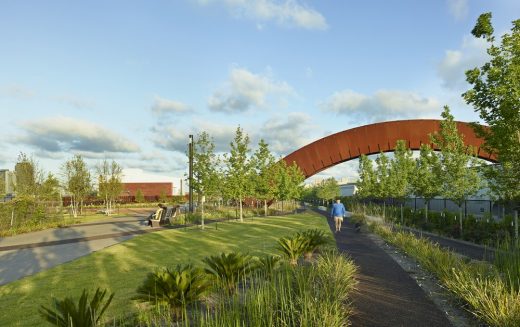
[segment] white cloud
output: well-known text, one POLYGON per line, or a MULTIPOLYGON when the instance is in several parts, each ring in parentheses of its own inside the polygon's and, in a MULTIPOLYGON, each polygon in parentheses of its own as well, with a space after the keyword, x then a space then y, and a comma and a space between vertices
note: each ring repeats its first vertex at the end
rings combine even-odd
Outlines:
POLYGON ((442 107, 437 99, 423 97, 415 93, 411 92, 391 90, 379 90, 375 94, 370 96, 358 93, 351 90, 344 90, 333 94, 330 98, 320 105, 322 111, 348 115, 351 121, 364 122, 373 122, 397 119, 424 118, 430 118, 437 117, 442 107))
POLYGON ((200 4, 217 3, 221 3, 227 7, 235 17, 241 18, 243 17, 254 20, 265 21, 274 21, 281 25, 302 28, 312 30, 324 30, 329 27, 324 16, 317 11, 303 4, 296 0, 284 0, 280 1, 268 0, 198 0, 200 4))
POLYGON ((81 152, 94 157, 99 153, 108 152, 122 152, 127 153, 139 151, 139 147, 134 143, 106 128, 91 122, 62 116, 47 118, 23 123, 19 126, 24 130, 25 134, 17 139, 20 142, 33 146, 39 150, 51 152, 63 152, 72 151, 81 152))
POLYGON ((8 97, 11 97, 25 100, 34 98, 37 94, 32 90, 26 87, 20 85, 12 84, 10 85, 5 85, 1 87, 0 88, 0 95, 8 97))
POLYGON ((152 112, 158 115, 173 114, 181 114, 190 113, 194 111, 190 106, 178 101, 163 98, 156 96, 153 103, 151 108, 152 112))
POLYGON ((229 80, 209 98, 208 105, 211 110, 219 112, 244 112, 254 107, 261 108, 266 106, 267 102, 270 97, 277 97, 282 100, 284 96, 295 94, 293 90, 286 82, 276 81, 267 76, 255 74, 245 69, 239 68, 233 68, 230 74, 229 80))
POLYGON ((195 121, 192 126, 187 126, 181 129, 177 127, 165 126, 151 131, 155 134, 153 141, 156 146, 162 149, 184 153, 187 151, 188 138, 190 134, 196 136, 203 131, 207 132, 213 139, 216 152, 225 152, 229 150, 229 143, 233 140, 237 126, 235 125, 226 125, 205 121, 195 121))
POLYGON ((280 155, 286 155, 313 141, 312 135, 314 130, 318 128, 312 124, 312 118, 307 114, 299 112, 293 112, 283 117, 275 116, 265 122, 262 126, 259 133, 259 137, 264 139, 269 144, 271 151, 272 151, 280 155))
POLYGON ((58 96, 54 98, 53 99, 57 101, 71 106, 77 109, 86 109, 94 107, 95 105, 94 101, 76 96, 72 95, 61 95, 63 96, 58 96))
POLYGON ((486 52, 487 44, 485 40, 468 35, 464 37, 462 44, 458 50, 446 50, 444 57, 437 67, 437 72, 441 79, 444 87, 458 91, 464 89, 467 85, 465 78, 465 71, 481 65, 489 58, 486 52))
POLYGON ((123 171, 123 182, 127 183, 146 182, 174 182, 172 181, 178 182, 178 178, 173 177, 160 174, 151 173, 139 168, 124 168, 123 171))
POLYGON ((468 0, 447 0, 447 2, 450 14, 456 19, 461 20, 467 17, 469 11, 468 0))

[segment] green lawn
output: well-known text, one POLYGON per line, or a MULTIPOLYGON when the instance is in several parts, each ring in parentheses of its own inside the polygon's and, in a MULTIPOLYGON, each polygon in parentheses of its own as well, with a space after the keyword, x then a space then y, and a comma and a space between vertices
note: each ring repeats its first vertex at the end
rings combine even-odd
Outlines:
POLYGON ((223 252, 240 251, 254 255, 277 254, 276 241, 281 237, 309 228, 317 228, 326 231, 333 245, 333 236, 324 217, 310 212, 297 215, 250 219, 243 223, 237 222, 219 223, 216 231, 214 225, 208 225, 204 231, 194 228, 186 230, 167 230, 136 237, 130 240, 26 278, 0 287, 0 319, 5 326, 39 326, 43 324, 37 312, 40 304, 49 305, 51 296, 62 298, 66 296, 79 297, 83 288, 92 289, 99 287, 107 288, 116 293, 107 313, 107 317, 119 317, 135 309, 135 303, 130 299, 147 273, 158 267, 190 262, 196 265, 201 265, 201 258, 223 252))

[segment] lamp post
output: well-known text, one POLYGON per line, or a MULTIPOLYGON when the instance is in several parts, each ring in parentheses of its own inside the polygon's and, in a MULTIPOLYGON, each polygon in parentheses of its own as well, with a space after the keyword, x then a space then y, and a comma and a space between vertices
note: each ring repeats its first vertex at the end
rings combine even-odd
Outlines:
POLYGON ((193 211, 193 160, 193 135, 190 134, 189 137, 189 212, 192 213, 193 211))

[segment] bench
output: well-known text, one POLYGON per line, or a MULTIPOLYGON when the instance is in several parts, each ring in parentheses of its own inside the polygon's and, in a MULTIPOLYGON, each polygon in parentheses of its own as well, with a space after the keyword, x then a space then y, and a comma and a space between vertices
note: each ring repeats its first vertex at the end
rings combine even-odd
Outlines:
POLYGON ((151 219, 152 227, 159 227, 166 224, 169 224, 171 219, 175 218, 177 211, 175 207, 167 207, 165 211, 164 208, 161 213, 161 217, 158 219, 151 219))

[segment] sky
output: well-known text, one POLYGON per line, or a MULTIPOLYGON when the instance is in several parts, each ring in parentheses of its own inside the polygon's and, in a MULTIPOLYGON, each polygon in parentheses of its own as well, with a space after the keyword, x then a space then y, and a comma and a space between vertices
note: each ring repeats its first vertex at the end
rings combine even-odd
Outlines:
MULTIPOLYGON (((487 61, 485 42, 472 37, 470 33, 480 13, 492 11, 495 30, 498 34, 510 31, 513 20, 520 18, 520 0, 391 0, 387 1, 233 0, 161 0, 153 1, 109 0, 70 1, 62 0, 0 0, 0 168, 13 169, 20 151, 32 157, 44 171, 59 175, 60 167, 75 154, 81 154, 92 169, 104 159, 115 160, 125 169, 125 181, 173 181, 177 188, 187 169, 186 149, 189 135, 206 131, 213 137, 218 151, 226 152, 238 125, 250 136, 253 150, 262 138, 277 156, 284 156, 322 137, 354 127, 382 121, 439 117, 444 105, 449 105, 457 121, 478 121, 479 117, 459 96, 469 88, 463 72, 487 61)), ((351 161, 326 170, 313 178, 356 178, 357 161, 351 161)))

